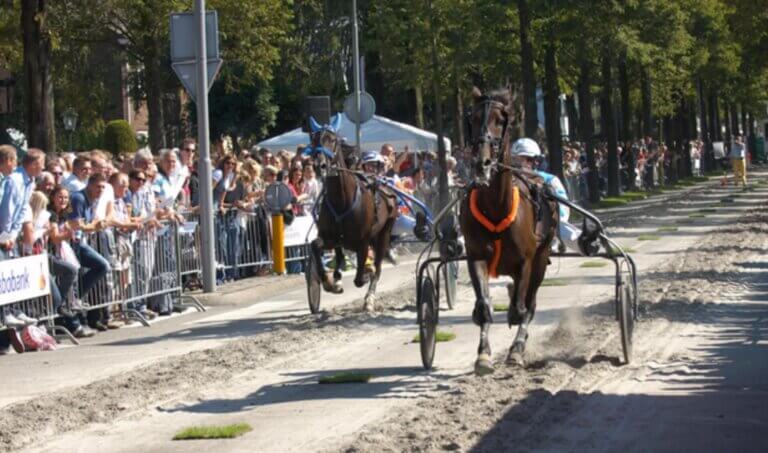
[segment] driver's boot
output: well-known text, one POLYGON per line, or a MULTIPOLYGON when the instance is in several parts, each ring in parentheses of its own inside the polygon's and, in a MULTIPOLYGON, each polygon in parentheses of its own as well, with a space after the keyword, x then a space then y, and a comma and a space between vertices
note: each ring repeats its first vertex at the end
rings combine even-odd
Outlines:
POLYGON ((422 241, 427 242, 431 240, 431 234, 425 214, 419 211, 416 215, 416 224, 414 228, 414 235, 422 241))

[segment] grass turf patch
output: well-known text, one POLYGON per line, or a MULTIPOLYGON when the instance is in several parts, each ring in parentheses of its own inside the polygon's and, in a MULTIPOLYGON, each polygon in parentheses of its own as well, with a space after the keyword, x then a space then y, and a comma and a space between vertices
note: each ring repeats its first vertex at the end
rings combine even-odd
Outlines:
POLYGON ((172 440, 186 440, 209 439, 228 439, 238 437, 248 432, 252 431, 252 427, 246 423, 240 423, 238 424, 216 426, 195 426, 186 428, 175 435, 172 440))
POLYGON ((694 214, 690 214, 688 217, 693 219, 694 218, 705 218, 706 216, 706 215, 699 213, 692 213, 694 214))
POLYGON ((717 211, 717 209, 713 208, 702 208, 704 209, 699 209, 699 211, 697 212, 704 213, 716 213, 717 211))
POLYGON ((332 384, 355 383, 368 383, 373 375, 368 373, 348 372, 342 372, 331 375, 327 375, 319 377, 318 382, 320 384, 332 384))
POLYGON ((661 239, 661 237, 657 235, 645 234, 638 236, 638 241, 653 241, 661 239))
POLYGON ((493 307, 493 311, 496 312, 504 312, 508 311, 509 305, 507 304, 494 304, 493 307))
MULTIPOLYGON (((636 253, 636 249, 632 247, 619 244, 622 250, 626 253, 636 253)), ((609 254, 612 255, 618 255, 620 254, 620 250, 611 245, 610 247, 609 245, 609 254)))
POLYGON ((579 267, 584 268, 599 268, 604 267, 608 265, 608 261, 585 261, 587 262, 582 262, 579 267))
POLYGON ((544 279, 541 285, 539 285, 543 287, 547 286, 551 287, 560 286, 567 286, 570 282, 566 279, 550 278, 552 279, 544 279))
MULTIPOLYGON (((446 342, 454 340, 456 338, 456 334, 452 332, 444 331, 436 331, 436 342, 446 342)), ((418 343, 420 340, 420 336, 418 333, 412 340, 413 343, 418 343)), ((494 311, 496 311, 495 306, 494 307, 494 311)))
POLYGON ((612 208, 624 206, 629 202, 627 200, 616 197, 606 197, 596 204, 598 208, 612 208))
POLYGON ((656 230, 656 231, 660 233, 671 232, 677 232, 679 228, 675 227, 667 226, 665 227, 661 227, 656 230))

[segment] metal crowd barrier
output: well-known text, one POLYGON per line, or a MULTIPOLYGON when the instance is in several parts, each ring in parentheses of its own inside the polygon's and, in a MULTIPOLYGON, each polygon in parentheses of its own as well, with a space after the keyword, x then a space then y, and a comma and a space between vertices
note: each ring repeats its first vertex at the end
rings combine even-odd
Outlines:
MULTIPOLYGON (((249 269, 272 265, 271 236, 270 217, 264 209, 258 207, 255 212, 245 212, 232 209, 223 214, 218 213, 214 220, 216 264, 217 270, 223 272, 232 270, 237 272, 249 269)), ((180 249, 181 253, 180 264, 182 276, 199 276, 202 270, 199 251, 201 247, 201 236, 199 224, 199 214, 188 214, 183 214, 187 220, 180 232, 180 249)))
POLYGON ((176 222, 165 222, 158 228, 133 233, 122 239, 117 231, 112 230, 89 234, 85 239, 86 243, 109 262, 111 270, 91 288, 87 294, 79 294, 84 269, 81 268, 80 285, 75 289, 83 307, 87 311, 118 306, 125 315, 136 319, 144 325, 150 326, 140 309, 143 305, 164 306, 169 310, 174 306, 190 306, 200 311, 205 311, 204 307, 193 297, 182 293, 181 258, 179 226, 176 222), (128 242, 128 249, 121 248, 120 241, 128 242))

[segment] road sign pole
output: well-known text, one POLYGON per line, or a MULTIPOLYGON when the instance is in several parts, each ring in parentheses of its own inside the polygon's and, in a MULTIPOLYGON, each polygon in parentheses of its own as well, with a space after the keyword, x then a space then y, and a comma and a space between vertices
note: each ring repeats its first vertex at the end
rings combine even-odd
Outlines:
POLYGON ((357 0, 353 0, 353 36, 354 58, 354 79, 355 101, 355 108, 357 121, 355 123, 356 147, 360 148, 361 136, 360 129, 361 125, 360 120, 360 81, 359 48, 357 6, 357 0))
POLYGON ((200 154, 198 164, 198 170, 200 189, 200 224, 202 235, 202 275, 204 292, 208 293, 216 291, 215 266, 215 260, 212 183, 209 132, 207 53, 206 46, 205 0, 195 0, 195 16, 197 27, 198 42, 196 58, 197 66, 197 77, 196 98, 198 129, 198 141, 200 154))

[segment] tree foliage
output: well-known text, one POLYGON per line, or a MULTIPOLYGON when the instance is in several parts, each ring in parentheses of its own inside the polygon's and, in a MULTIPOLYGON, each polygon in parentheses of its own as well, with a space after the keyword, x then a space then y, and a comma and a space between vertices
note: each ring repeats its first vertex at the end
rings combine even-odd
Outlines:
MULTIPOLYGON (((603 56, 608 52, 611 66, 621 61, 627 75, 625 86, 616 83, 636 116, 645 106, 656 119, 675 116, 683 104, 695 98, 700 81, 706 93, 758 112, 768 99, 768 8, 764 0, 529 0, 536 83, 543 85, 545 49, 554 49, 560 93, 574 95, 585 64, 594 72, 589 89, 596 95, 603 56), (650 81, 646 87, 640 82, 644 76, 650 81)), ((352 62, 351 4, 322 0, 209 0, 208 8, 218 10, 222 56, 226 63, 210 95, 213 134, 234 135, 248 143, 300 124, 303 99, 309 95, 331 95, 336 111, 352 89, 352 62)), ((438 98, 444 105, 446 134, 461 126, 461 109, 473 84, 486 88, 520 84, 521 68, 517 2, 509 0, 359 0, 360 47, 366 63, 366 89, 376 98, 378 111, 409 122, 425 116, 427 127, 434 127, 435 98, 432 92, 432 44, 438 61, 438 98)), ((190 9, 190 0, 59 0, 52 2, 49 27, 53 48, 54 82, 57 108, 74 107, 84 128, 108 119, 115 107, 108 65, 93 64, 111 53, 116 61, 128 61, 131 69, 131 92, 150 105, 152 136, 158 138, 167 124, 184 120, 167 116, 166 99, 181 90, 169 64, 169 13, 190 9)), ((0 65, 20 75, 23 71, 19 18, 20 0, 0 2, 0 65)))

